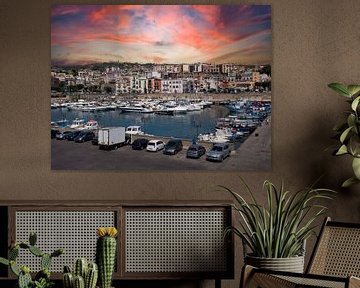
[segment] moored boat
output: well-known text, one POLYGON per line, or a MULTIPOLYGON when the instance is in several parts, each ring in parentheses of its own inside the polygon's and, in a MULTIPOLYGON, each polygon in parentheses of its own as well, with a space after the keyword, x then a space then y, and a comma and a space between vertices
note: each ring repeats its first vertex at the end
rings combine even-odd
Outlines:
POLYGON ((76 118, 76 120, 75 118, 70 126, 70 128, 76 129, 84 126, 85 124, 85 120, 83 119, 76 118))

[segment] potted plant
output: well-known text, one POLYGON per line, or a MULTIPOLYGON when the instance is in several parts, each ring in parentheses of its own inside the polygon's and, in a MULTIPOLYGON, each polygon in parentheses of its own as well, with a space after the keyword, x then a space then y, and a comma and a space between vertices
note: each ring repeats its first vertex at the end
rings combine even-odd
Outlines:
POLYGON ((11 271, 18 277, 18 281, 17 288, 49 288, 54 286, 54 282, 50 280, 50 266, 54 257, 58 257, 64 253, 64 249, 58 249, 50 253, 45 253, 36 245, 37 241, 37 235, 34 233, 30 233, 29 239, 29 243, 21 242, 18 243, 12 242, 8 252, 8 259, 6 258, 0 257, 0 263, 5 265, 10 266, 11 271), (30 268, 25 265, 20 265, 16 262, 20 252, 20 249, 27 250, 35 256, 40 258, 40 266, 41 270, 37 272, 33 280, 30 272, 30 268))
POLYGON ((329 87, 341 95, 347 98, 347 102, 350 104, 351 108, 347 113, 348 114, 346 122, 333 128, 338 133, 339 145, 334 153, 336 155, 350 155, 352 158, 352 165, 354 176, 350 178, 343 182, 342 186, 345 187, 360 183, 360 113, 360 108, 359 104, 360 100, 360 85, 346 85, 339 83, 332 83, 327 86, 329 87))
POLYGON ((253 192, 243 180, 246 192, 252 201, 248 201, 238 193, 226 187, 220 186, 233 196, 235 200, 233 207, 238 213, 240 217, 240 227, 229 227, 225 233, 231 232, 240 237, 246 250, 250 250, 250 253, 244 255, 246 264, 261 268, 302 273, 304 268, 304 250, 305 242, 314 232, 316 225, 315 220, 324 213, 326 208, 322 205, 319 205, 318 200, 329 199, 334 191, 327 189, 323 189, 305 188, 295 193, 285 190, 283 184, 278 189, 274 184, 267 180, 263 184, 267 194, 267 202, 265 206, 259 203, 256 199, 253 192))

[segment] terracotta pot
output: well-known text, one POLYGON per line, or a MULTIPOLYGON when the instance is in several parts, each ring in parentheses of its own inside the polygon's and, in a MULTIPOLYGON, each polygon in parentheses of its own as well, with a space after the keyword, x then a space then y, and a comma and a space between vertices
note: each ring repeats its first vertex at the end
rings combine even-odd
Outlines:
POLYGON ((257 257, 249 255, 246 255, 245 259, 245 263, 252 266, 260 268, 278 271, 282 271, 302 273, 304 272, 304 256, 298 256, 286 258, 269 258, 257 257))

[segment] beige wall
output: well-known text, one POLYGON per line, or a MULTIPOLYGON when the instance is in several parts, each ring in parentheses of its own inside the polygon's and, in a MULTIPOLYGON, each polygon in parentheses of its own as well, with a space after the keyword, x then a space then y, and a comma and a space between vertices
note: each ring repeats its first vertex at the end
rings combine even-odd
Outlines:
MULTIPOLYGON (((309 184, 324 173, 321 185, 339 190, 338 199, 331 204, 328 214, 337 220, 360 221, 360 195, 359 186, 346 191, 339 188, 341 182, 351 171, 349 159, 332 157, 325 148, 331 145, 332 126, 341 120, 346 105, 343 99, 328 89, 327 84, 331 82, 360 83, 360 2, 356 0, 280 0, 256 1, 257 4, 271 4, 273 16, 273 167, 270 172, 225 172, 160 172, 132 173, 95 171, 91 172, 51 171, 50 166, 51 153, 49 132, 50 114, 49 108, 50 72, 50 4, 56 1, 28 1, 24 0, 10 1, 0 0, 0 129, 2 133, 0 143, 0 200, 21 200, 30 199, 49 200, 54 199, 159 200, 216 200, 228 198, 226 194, 215 191, 213 185, 222 184, 236 189, 240 183, 238 176, 243 176, 262 198, 261 186, 264 179, 269 179, 279 184, 283 178, 287 187, 294 190, 309 184)), ((237 287, 238 273, 236 281, 227 281, 225 287, 237 287)), ((77 3, 99 3, 96 1, 76 1, 77 3)), ((240 269, 241 261, 237 260, 236 269, 240 269)), ((102 1, 109 4, 116 1, 102 1)), ((193 0, 180 3, 194 3, 193 0)))

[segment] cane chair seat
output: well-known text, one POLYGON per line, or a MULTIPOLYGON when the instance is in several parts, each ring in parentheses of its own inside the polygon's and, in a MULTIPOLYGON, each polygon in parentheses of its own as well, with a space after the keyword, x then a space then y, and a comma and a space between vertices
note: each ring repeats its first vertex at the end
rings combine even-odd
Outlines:
POLYGON ((281 272, 254 268, 248 265, 244 267, 242 276, 241 287, 271 288, 274 287, 317 287, 340 288, 349 288, 360 287, 360 224, 351 223, 335 222, 328 218, 326 218, 323 225, 305 274, 297 273, 281 272))

